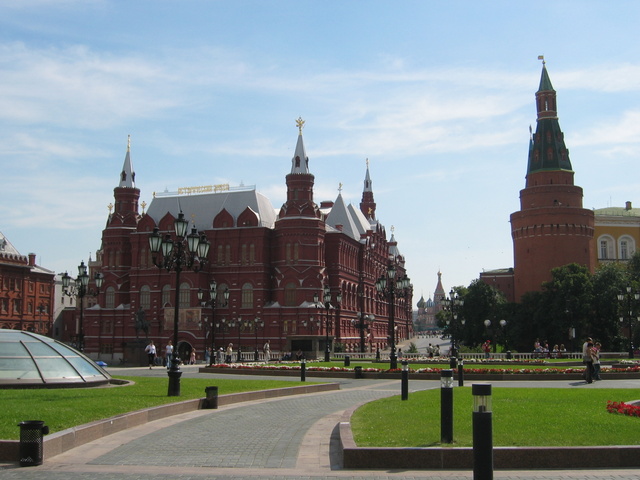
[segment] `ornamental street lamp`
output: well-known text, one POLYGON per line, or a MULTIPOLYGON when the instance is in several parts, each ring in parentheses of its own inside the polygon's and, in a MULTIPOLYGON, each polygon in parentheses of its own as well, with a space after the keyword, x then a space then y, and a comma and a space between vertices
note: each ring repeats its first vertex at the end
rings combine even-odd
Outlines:
MULTIPOLYGON (((456 356, 456 333, 457 329, 458 313, 464 304, 464 301, 452 288, 449 294, 449 298, 444 298, 442 301, 444 311, 448 312, 450 314, 448 318, 446 318, 446 324, 451 327, 450 334, 451 334, 452 352, 452 356, 456 356)), ((465 324, 466 320, 463 318, 460 319, 460 330, 465 324)))
POLYGON ((72 279, 66 271, 62 277, 63 293, 70 297, 76 297, 76 301, 80 303, 80 312, 79 331, 77 336, 78 340, 78 350, 84 352, 84 303, 83 298, 88 295, 91 296, 97 296, 104 280, 102 273, 95 273, 94 279, 96 287, 95 291, 88 288, 89 282, 89 277, 87 267, 82 260, 78 268, 78 278, 72 279), (73 286, 70 282, 74 280, 73 286))
POLYGON ((257 317, 257 318, 244 320, 244 327, 250 331, 253 330, 255 334, 254 360, 254 362, 259 362, 258 335, 258 328, 264 328, 264 321, 257 317))
POLYGON ((357 315, 358 319, 352 319, 351 322, 353 326, 359 330, 360 336, 360 352, 363 353, 365 352, 365 332, 368 327, 369 329, 369 323, 375 319, 374 315, 365 314, 362 312, 358 312, 357 315))
POLYGON ((619 319, 622 324, 627 319, 627 325, 629 341, 629 358, 634 359, 633 332, 633 322, 636 320, 640 321, 640 316, 634 318, 634 306, 635 308, 639 299, 640 301, 640 293, 632 292, 632 287, 627 285, 626 290, 627 291, 617 295, 618 300, 625 315, 621 315, 619 319))
POLYGON ((381 299, 387 299, 389 316, 388 331, 391 351, 390 356, 390 369, 397 369, 396 338, 395 313, 395 299, 407 297, 411 294, 412 286, 406 273, 403 277, 397 277, 397 271, 394 264, 389 264, 387 268, 386 275, 382 275, 376 282, 376 288, 381 299))
MULTIPOLYGON (((325 354, 324 361, 329 363, 331 350, 329 342, 330 314, 330 309, 334 306, 337 308, 342 301, 342 295, 340 291, 336 296, 335 306, 331 302, 332 295, 329 286, 324 286, 323 291, 323 305, 326 310, 325 333, 325 354)), ((317 292, 314 295, 314 303, 319 304, 319 298, 317 292)))
POLYGON ((210 305, 212 310, 212 318, 210 326, 211 343, 210 367, 213 363, 215 354, 215 330, 216 326, 215 321, 215 310, 217 306, 221 307, 225 307, 227 306, 230 293, 228 288, 224 289, 222 302, 218 298, 217 283, 213 279, 209 286, 209 290, 210 300, 203 302, 204 292, 201 288, 198 292, 198 299, 205 305, 210 305))
POLYGON ((180 396, 180 378, 182 374, 179 365, 178 340, 180 296, 180 276, 183 269, 192 269, 196 272, 200 270, 207 257, 210 246, 209 242, 203 233, 199 234, 194 226, 191 233, 187 236, 188 221, 184 219, 184 215, 181 211, 174 223, 175 239, 174 241, 169 233, 165 234, 164 238, 160 235, 157 226, 149 236, 149 243, 153 262, 158 268, 176 272, 174 314, 173 349, 168 375, 169 377, 168 396, 180 396), (158 259, 158 253, 162 253, 162 258, 158 259))
MULTIPOLYGON (((489 333, 492 339, 493 345, 493 353, 496 353, 497 347, 496 336, 496 332, 497 328, 491 328, 492 323, 490 319, 487 319, 483 322, 489 333)), ((506 343, 506 338, 504 330, 507 324, 507 320, 501 319, 498 323, 502 330, 503 336, 505 336, 505 350, 507 350, 506 343)))

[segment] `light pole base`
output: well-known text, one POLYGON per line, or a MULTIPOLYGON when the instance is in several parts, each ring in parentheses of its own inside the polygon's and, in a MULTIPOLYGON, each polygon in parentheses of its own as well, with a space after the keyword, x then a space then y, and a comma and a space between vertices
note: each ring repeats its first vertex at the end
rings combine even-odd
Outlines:
POLYGON ((171 368, 168 372, 169 381, 168 388, 168 396, 180 396, 181 392, 180 383, 182 372, 179 368, 177 369, 171 368))

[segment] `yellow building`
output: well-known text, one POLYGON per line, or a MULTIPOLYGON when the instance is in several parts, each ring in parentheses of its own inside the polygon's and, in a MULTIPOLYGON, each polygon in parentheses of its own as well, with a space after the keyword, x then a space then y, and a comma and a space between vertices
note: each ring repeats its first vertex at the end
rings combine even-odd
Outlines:
POLYGON ((640 243, 640 209, 632 207, 632 203, 628 200, 624 207, 610 207, 594 210, 595 218, 595 229, 594 240, 596 244, 595 250, 598 263, 613 262, 626 262, 632 257, 640 243))

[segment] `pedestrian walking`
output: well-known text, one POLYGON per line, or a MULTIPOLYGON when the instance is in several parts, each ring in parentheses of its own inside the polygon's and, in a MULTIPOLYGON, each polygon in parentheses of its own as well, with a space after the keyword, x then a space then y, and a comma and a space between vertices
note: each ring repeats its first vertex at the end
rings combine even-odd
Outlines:
POLYGON ((156 354, 156 347, 152 339, 149 344, 145 347, 145 351, 148 355, 149 369, 151 369, 155 362, 156 354))

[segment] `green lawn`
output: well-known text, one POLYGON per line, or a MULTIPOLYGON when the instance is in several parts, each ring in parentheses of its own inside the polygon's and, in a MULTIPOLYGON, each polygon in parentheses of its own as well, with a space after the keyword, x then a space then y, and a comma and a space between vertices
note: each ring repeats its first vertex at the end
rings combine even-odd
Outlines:
MULTIPOLYGON (((640 445, 640 418, 608 413, 606 409, 607 400, 627 402, 640 399, 640 389, 533 389, 493 388, 493 440, 495 446, 582 446, 605 445, 640 445)), ((354 438, 358 446, 395 447, 423 447, 440 445, 440 389, 410 393, 408 401, 401 401, 399 395, 383 399, 364 405, 357 410, 352 418, 354 438)), ((454 446, 472 446, 472 396, 470 387, 454 388, 454 446)))
POLYGON ((25 420, 42 420, 49 426, 51 433, 93 421, 136 410, 179 401, 205 397, 205 386, 218 386, 220 395, 239 392, 305 385, 309 383, 287 381, 259 380, 203 379, 189 379, 181 381, 181 397, 167 397, 167 379, 150 377, 117 377, 124 379, 134 381, 134 385, 114 387, 58 389, 0 389, 0 403, 3 411, 0 424, 0 439, 19 439, 18 423, 25 420))

